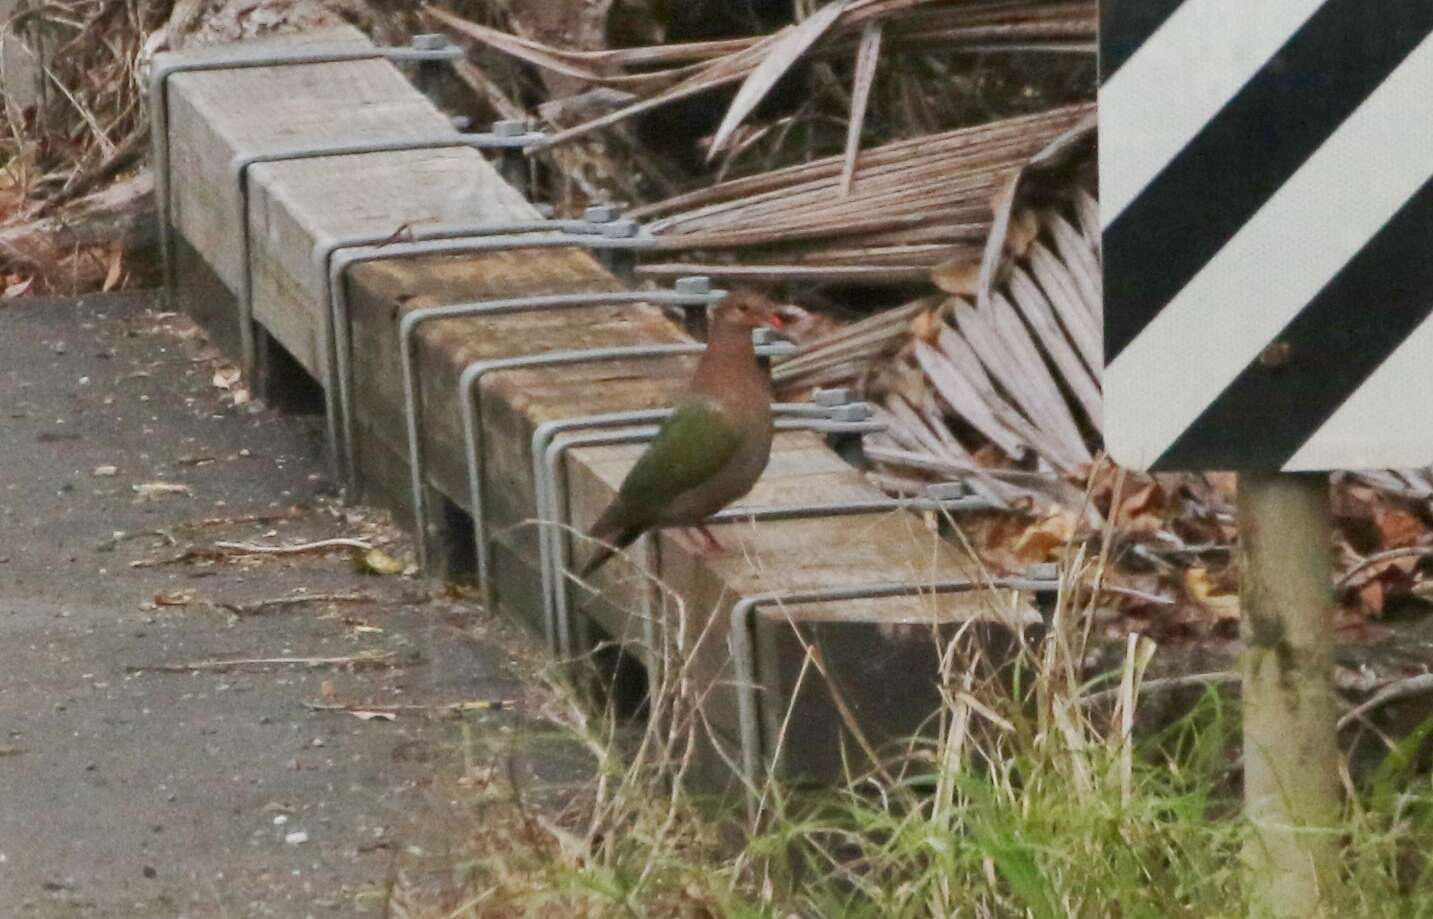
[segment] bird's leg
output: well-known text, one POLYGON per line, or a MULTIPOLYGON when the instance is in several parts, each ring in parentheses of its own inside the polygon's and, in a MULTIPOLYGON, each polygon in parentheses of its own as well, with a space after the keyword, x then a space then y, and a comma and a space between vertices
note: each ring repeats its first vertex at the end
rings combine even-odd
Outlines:
POLYGON ((714 554, 722 554, 726 552, 725 548, 717 539, 710 529, 704 525, 700 525, 695 528, 705 542, 705 551, 714 554))
POLYGON ((666 530, 673 541, 684 550, 693 556, 702 557, 707 555, 724 553, 725 549, 708 528, 702 525, 690 527, 673 527, 666 530))
POLYGON ((703 543, 690 528, 673 527, 665 530, 672 540, 675 543, 687 553, 699 557, 704 551, 703 543))

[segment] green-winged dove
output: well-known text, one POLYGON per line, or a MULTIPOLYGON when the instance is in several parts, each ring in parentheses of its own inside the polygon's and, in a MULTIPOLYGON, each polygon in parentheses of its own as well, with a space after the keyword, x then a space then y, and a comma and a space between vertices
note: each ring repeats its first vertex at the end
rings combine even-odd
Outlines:
POLYGON ((592 527, 589 535, 601 544, 582 572, 584 577, 594 572, 615 553, 652 528, 694 527, 750 491, 768 464, 773 436, 771 381, 753 351, 752 330, 763 325, 780 327, 781 323, 767 298, 750 292, 735 292, 713 310, 708 345, 697 366, 690 387, 622 483, 617 496, 592 527))

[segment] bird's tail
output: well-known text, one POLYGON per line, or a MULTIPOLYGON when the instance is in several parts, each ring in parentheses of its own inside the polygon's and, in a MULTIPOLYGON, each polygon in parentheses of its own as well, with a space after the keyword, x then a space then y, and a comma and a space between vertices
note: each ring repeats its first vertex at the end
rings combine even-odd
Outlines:
POLYGON ((602 541, 593 556, 581 570, 581 576, 584 580, 589 577, 602 567, 616 552, 629 546, 641 535, 642 529, 630 529, 619 534, 614 538, 602 541))
POLYGON ((619 505, 615 505, 596 522, 588 536, 599 543, 594 554, 581 570, 580 575, 584 580, 597 571, 617 552, 631 545, 646 530, 645 526, 625 522, 620 518, 624 515, 619 505))

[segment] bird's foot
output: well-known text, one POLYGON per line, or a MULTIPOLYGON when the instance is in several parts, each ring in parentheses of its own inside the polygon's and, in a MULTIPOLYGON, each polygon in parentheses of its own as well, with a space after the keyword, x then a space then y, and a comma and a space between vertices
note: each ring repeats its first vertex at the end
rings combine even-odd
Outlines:
POLYGON ((706 526, 702 525, 695 528, 704 541, 705 554, 724 554, 726 551, 725 547, 720 543, 712 532, 706 526))
POLYGON ((697 557, 722 554, 726 550, 705 525, 696 527, 672 528, 667 531, 671 539, 686 552, 697 557))
POLYGON ((703 549, 702 542, 692 528, 670 528, 664 531, 675 544, 690 555, 700 555, 703 549))

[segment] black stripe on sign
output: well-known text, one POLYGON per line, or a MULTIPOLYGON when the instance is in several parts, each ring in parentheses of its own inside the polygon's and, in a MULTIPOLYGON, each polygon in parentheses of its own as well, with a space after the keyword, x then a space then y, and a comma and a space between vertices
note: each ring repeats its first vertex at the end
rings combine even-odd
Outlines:
MULTIPOLYGON (((1433 313, 1433 259, 1429 255, 1429 242, 1433 237, 1433 181, 1426 183, 1284 330, 1262 360, 1256 360, 1240 374, 1159 459, 1154 469, 1255 468, 1269 470, 1281 469, 1408 336, 1433 313)), ((1409 380, 1409 398, 1424 398, 1417 381, 1409 380)), ((1258 309, 1258 291, 1250 291, 1250 309, 1258 309)))
POLYGON ((1101 0, 1099 5, 1100 73, 1101 82, 1107 81, 1182 4, 1185 0, 1101 0))
MULTIPOLYGON (((1104 238, 1106 291, 1105 362, 1110 365, 1126 347, 1433 29, 1433 3, 1428 0, 1328 0, 1281 49, 1109 227, 1104 238)), ((1178 87, 1152 88, 1151 92, 1179 92, 1178 87)))

